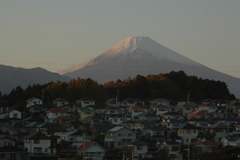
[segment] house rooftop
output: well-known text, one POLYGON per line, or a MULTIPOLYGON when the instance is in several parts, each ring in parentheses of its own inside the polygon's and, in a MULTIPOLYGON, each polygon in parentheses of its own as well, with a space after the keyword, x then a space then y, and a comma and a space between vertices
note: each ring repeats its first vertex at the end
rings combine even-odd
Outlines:
POLYGON ((226 125, 219 122, 217 123, 215 123, 215 124, 204 127, 204 128, 211 129, 219 129, 232 128, 227 126, 226 125))
POLYGON ((200 144, 205 145, 219 145, 221 144, 214 141, 208 140, 198 140, 191 143, 196 145, 200 144))
POLYGON ((58 99, 53 100, 53 102, 69 102, 69 100, 61 98, 56 98, 58 99))
POLYGON ((134 105, 125 109, 142 109, 143 111, 144 108, 140 106, 136 105, 134 105))
POLYGON ((61 113, 66 113, 67 111, 59 107, 55 107, 57 108, 53 108, 51 109, 46 111, 46 112, 50 112, 61 113))
POLYGON ((188 115, 206 115, 206 113, 202 111, 194 111, 187 114, 188 115))
POLYGON ((158 131, 162 131, 167 129, 165 128, 164 128, 156 126, 149 126, 151 127, 142 128, 145 130, 149 130, 158 131))
POLYGON ((108 131, 113 128, 115 127, 109 124, 94 124, 93 127, 94 127, 96 131, 108 131))
POLYGON ((171 112, 167 112, 161 115, 181 115, 181 116, 183 115, 177 112, 175 112, 169 111, 171 112))
POLYGON ((183 123, 185 124, 182 124, 174 128, 175 129, 198 129, 200 128, 196 126, 188 123, 183 123))
POLYGON ((76 149, 77 151, 84 151, 84 149, 87 150, 91 145, 93 145, 95 142, 92 142, 92 141, 87 141, 85 142, 85 145, 83 144, 79 147, 76 149), (84 147, 85 147, 85 148, 84 147))

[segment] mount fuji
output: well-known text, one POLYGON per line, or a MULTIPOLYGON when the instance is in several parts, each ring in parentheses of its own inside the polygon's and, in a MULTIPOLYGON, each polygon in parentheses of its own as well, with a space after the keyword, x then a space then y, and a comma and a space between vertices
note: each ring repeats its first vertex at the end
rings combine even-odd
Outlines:
POLYGON ((165 47, 151 39, 147 37, 128 37, 89 62, 87 65, 80 69, 73 72, 69 72, 64 74, 64 76, 68 76, 74 78, 80 77, 81 78, 90 78, 99 82, 102 83, 119 79, 126 79, 129 77, 133 78, 139 74, 145 76, 152 74, 167 73, 172 71, 176 71, 183 70, 187 74, 210 79, 223 81, 227 84, 229 89, 231 93, 235 94, 236 97, 240 97, 240 79, 236 78, 209 68, 179 54, 165 47))

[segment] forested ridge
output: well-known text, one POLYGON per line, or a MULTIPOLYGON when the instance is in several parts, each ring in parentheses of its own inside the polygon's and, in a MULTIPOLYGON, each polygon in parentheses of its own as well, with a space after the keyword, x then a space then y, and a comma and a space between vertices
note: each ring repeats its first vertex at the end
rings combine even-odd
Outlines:
POLYGON ((198 102, 204 99, 224 99, 226 100, 235 99, 235 96, 229 93, 229 91, 225 82, 217 81, 206 79, 199 78, 195 76, 188 76, 182 71, 175 72, 173 71, 166 74, 151 75, 145 76, 138 75, 134 78, 130 78, 122 80, 110 81, 104 84, 99 84, 95 81, 89 78, 85 79, 77 78, 79 79, 74 79, 68 82, 52 82, 43 85, 35 84, 31 86, 30 85, 24 90, 19 86, 14 89, 7 95, 1 96, 8 101, 10 105, 20 105, 25 106, 26 100, 30 98, 35 97, 42 98, 42 91, 44 96, 44 101, 49 104, 51 104, 52 100, 59 98, 64 98, 69 100, 70 102, 75 103, 75 101, 80 99, 84 97, 88 97, 92 99, 96 100, 97 105, 104 106, 106 100, 112 98, 116 98, 119 90, 119 97, 121 101, 127 98, 139 98, 144 100, 147 102, 150 100, 157 98, 164 98, 169 100, 173 102, 186 98, 190 90, 191 99, 198 102))

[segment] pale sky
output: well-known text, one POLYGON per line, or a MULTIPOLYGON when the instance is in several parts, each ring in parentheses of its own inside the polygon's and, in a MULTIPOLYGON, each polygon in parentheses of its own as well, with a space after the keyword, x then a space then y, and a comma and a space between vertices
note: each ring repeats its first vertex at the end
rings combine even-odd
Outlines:
POLYGON ((26 68, 30 68, 41 67, 53 72, 58 72, 59 69, 64 69, 68 68, 72 65, 77 65, 85 61, 90 58, 94 58, 129 36, 147 36, 159 43, 178 53, 215 70, 240 78, 240 0, 201 0, 197 1, 189 0, 121 0, 117 1, 113 0, 89 0, 85 1, 75 0, 28 0, 30 1, 22 0, 1 0, 0 5, 0 64, 26 68))

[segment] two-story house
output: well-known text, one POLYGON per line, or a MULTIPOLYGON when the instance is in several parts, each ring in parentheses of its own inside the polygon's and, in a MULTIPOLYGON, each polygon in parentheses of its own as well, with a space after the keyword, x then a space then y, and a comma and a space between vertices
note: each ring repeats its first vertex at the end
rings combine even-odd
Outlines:
POLYGON ((185 123, 187 122, 183 119, 177 120, 179 119, 162 119, 161 125, 163 128, 172 129, 175 127, 179 126, 184 123, 185 123))
POLYGON ((53 104, 55 107, 66 106, 64 105, 69 105, 69 100, 61 98, 56 98, 58 99, 53 100, 53 104))
POLYGON ((144 113, 144 108, 140 106, 136 105, 133 105, 133 106, 126 108, 126 109, 131 116, 132 121, 136 121, 137 119, 135 117, 143 113, 144 113))
POLYGON ((32 97, 34 98, 27 99, 26 102, 27 103, 26 107, 28 108, 34 105, 38 105, 36 104, 40 105, 38 104, 43 104, 42 100, 36 97, 32 97))
POLYGON ((177 156, 178 154, 181 150, 181 143, 175 141, 170 139, 166 140, 165 140, 160 143, 159 147, 160 155, 162 158, 177 159, 177 156))
POLYGON ((200 128, 191 124, 187 123, 185 123, 181 125, 174 128, 174 129, 178 130, 177 133, 178 136, 181 137, 182 141, 182 144, 187 145, 196 140, 197 140, 197 138, 199 131, 200 128))
POLYGON ((130 129, 127 128, 122 126, 117 126, 107 131, 107 132, 105 136, 105 146, 106 148, 123 149, 127 143, 128 142, 136 139, 136 135, 135 132, 130 129))
POLYGON ((187 114, 188 119, 196 118, 195 119, 197 118, 204 119, 208 118, 207 117, 207 113, 202 111, 193 111, 195 112, 191 112, 187 114))
POLYGON ((150 101, 148 102, 150 103, 152 107, 157 105, 161 105, 159 104, 164 105, 169 105, 170 103, 171 102, 167 100, 162 98, 158 98, 150 101))
POLYGON ((177 106, 176 107, 176 108, 178 111, 180 113, 185 116, 185 115, 194 111, 197 109, 197 105, 196 104, 192 104, 186 103, 185 104, 181 104, 177 106))
POLYGON ((51 109, 46 111, 47 116, 45 118, 45 122, 48 122, 53 123, 55 118, 62 116, 66 116, 67 115, 67 111, 59 107, 55 107, 57 108, 53 108, 51 109))
POLYGON ((145 106, 145 102, 142 100, 138 98, 132 99, 133 98, 129 98, 122 101, 122 106, 125 108, 135 105, 141 106, 145 106))
POLYGON ((95 105, 95 100, 92 99, 87 97, 85 97, 76 101, 77 106, 79 106, 79 108, 83 108, 90 105, 95 105))
POLYGON ((95 112, 93 109, 84 107, 85 108, 78 108, 77 112, 78 111, 80 121, 84 122, 86 117, 92 116, 96 113, 95 112))
POLYGON ((149 158, 148 153, 148 147, 149 143, 136 139, 137 140, 129 141, 127 144, 127 148, 126 157, 132 157, 132 155, 134 155, 134 159, 140 159, 149 158))
POLYGON ((168 112, 173 111, 175 111, 175 107, 170 105, 166 105, 158 104, 160 105, 156 105, 152 107, 154 112, 157 114, 155 115, 161 115, 168 112))
POLYGON ((212 140, 214 140, 216 142, 221 143, 222 138, 233 135, 232 128, 227 126, 228 125, 223 124, 218 122, 219 123, 217 123, 204 127, 205 129, 206 134, 209 134, 211 136, 212 140))

